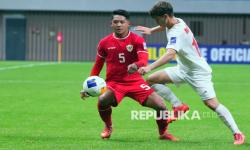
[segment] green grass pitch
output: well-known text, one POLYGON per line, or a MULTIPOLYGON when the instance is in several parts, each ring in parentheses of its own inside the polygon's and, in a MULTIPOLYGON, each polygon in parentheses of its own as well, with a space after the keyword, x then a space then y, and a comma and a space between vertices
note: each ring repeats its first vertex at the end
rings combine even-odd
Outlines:
MULTIPOLYGON (((229 108, 240 128, 246 134, 247 140, 246 145, 234 146, 231 132, 221 121, 218 117, 213 115, 212 111, 205 107, 195 92, 188 85, 184 85, 178 88, 172 85, 170 87, 182 100, 190 106, 190 112, 198 111, 201 117, 201 120, 180 120, 169 125, 169 132, 180 138, 179 142, 162 141, 158 139, 157 128, 156 124, 153 118, 146 120, 131 120, 131 110, 151 110, 141 106, 129 98, 125 98, 118 107, 113 109, 113 117, 114 131, 110 140, 102 140, 99 135, 103 128, 103 124, 100 119, 97 110, 97 98, 90 98, 84 101, 79 98, 79 92, 81 88, 82 81, 88 76, 93 63, 61 63, 63 64, 40 62, 16 62, 0 61, 0 150, 79 150, 91 150, 130 149, 134 150, 171 149, 195 149, 199 150, 204 149, 224 149, 228 150, 233 149, 250 149, 250 145, 248 139, 250 136, 250 115, 249 111, 250 105, 250 65, 212 65, 213 71, 213 79, 217 95, 220 101, 229 108)), ((103 71, 100 76, 105 77, 105 72, 103 71)), ((168 109, 171 106, 166 102, 168 109)))

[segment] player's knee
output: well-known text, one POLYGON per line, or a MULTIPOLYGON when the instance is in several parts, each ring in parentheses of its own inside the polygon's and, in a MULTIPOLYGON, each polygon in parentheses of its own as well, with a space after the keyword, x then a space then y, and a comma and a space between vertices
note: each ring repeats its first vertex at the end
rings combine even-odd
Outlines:
POLYGON ((99 95, 99 105, 102 107, 108 106, 108 101, 109 101, 105 95, 101 95, 100 97, 99 95))
POLYGON ((162 83, 166 83, 162 81, 162 77, 158 76, 156 75, 158 74, 151 74, 153 75, 149 75, 146 81, 147 81, 147 82, 151 87, 153 84, 162 83))
POLYGON ((151 86, 156 83, 153 78, 150 78, 150 77, 146 79, 146 82, 151 86))
POLYGON ((105 107, 114 106, 115 107, 117 105, 115 100, 111 97, 107 95, 103 94, 104 95, 99 96, 99 104, 101 107, 105 107))
POLYGON ((210 100, 205 100, 204 103, 206 106, 213 110, 214 110, 218 107, 219 103, 218 101, 213 99, 208 99, 210 100))

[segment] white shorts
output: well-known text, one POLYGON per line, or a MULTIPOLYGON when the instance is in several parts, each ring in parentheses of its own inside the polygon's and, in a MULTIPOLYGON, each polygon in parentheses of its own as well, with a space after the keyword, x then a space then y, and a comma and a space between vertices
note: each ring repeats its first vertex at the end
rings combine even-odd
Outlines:
POLYGON ((179 86, 180 84, 187 83, 199 94, 202 100, 206 100, 217 97, 216 96, 215 91, 213 86, 213 82, 211 81, 212 77, 211 73, 205 73, 197 75, 189 75, 182 71, 176 66, 177 67, 168 67, 164 69, 166 73, 170 78, 175 85, 179 86))

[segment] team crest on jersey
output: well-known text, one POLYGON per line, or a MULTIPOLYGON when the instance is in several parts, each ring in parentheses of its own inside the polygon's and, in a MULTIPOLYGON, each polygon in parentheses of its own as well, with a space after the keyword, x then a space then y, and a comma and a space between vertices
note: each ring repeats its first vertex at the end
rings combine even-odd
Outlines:
POLYGON ((126 47, 129 53, 130 52, 133 50, 133 45, 127 45, 126 47))

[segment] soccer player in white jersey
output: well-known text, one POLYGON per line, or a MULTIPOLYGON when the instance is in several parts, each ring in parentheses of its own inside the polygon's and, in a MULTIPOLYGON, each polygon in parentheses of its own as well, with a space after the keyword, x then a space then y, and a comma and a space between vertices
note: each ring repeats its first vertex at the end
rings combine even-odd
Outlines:
POLYGON ((150 85, 154 88, 159 95, 168 100, 172 103, 173 107, 181 107, 184 105, 175 95, 170 89, 162 84, 171 83, 177 84, 187 83, 197 92, 203 101, 205 105, 211 109, 216 112, 223 122, 230 128, 233 133, 234 137, 234 144, 238 145, 243 144, 245 140, 245 136, 240 131, 231 114, 227 108, 219 102, 216 96, 211 78, 212 78, 212 71, 211 69, 205 60, 201 55, 199 48, 193 34, 189 28, 182 19, 174 17, 173 8, 171 4, 167 2, 163 1, 158 1, 152 8, 149 13, 153 19, 157 22, 158 26, 151 28, 140 26, 137 27, 137 30, 149 35, 156 32, 162 31, 166 31, 168 42, 166 48, 167 48, 167 52, 155 62, 145 67, 141 67, 138 71, 143 75, 149 72, 154 69, 159 67, 167 63, 175 57, 176 54, 177 58, 177 66, 173 67, 168 67, 162 70, 160 70, 150 75, 147 80, 150 85))

